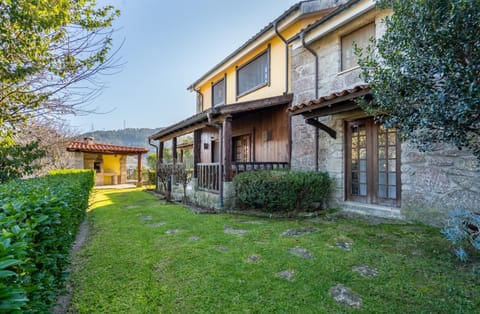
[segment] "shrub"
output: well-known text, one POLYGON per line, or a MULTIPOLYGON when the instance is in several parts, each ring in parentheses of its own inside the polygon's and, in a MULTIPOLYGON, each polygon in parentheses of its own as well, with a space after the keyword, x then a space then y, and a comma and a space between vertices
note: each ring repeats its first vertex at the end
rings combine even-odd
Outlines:
POLYGON ((466 251, 480 251, 480 213, 460 209, 456 209, 449 213, 448 225, 441 231, 452 244, 456 256, 462 261, 467 261, 469 255, 466 251))
POLYGON ((0 312, 42 313, 49 312, 56 299, 57 294, 63 289, 69 252, 80 224, 84 218, 89 202, 89 198, 94 182, 94 171, 85 170, 70 170, 66 171, 56 171, 44 177, 26 180, 11 181, 7 184, 0 185, 0 224, 2 228, 0 235, 0 312))
POLYGON ((270 171, 263 170, 257 171, 245 172, 235 176, 233 182, 236 193, 237 203, 240 208, 251 208, 272 212, 309 211, 312 207, 312 203, 317 202, 323 203, 327 198, 329 194, 331 186, 331 180, 327 173, 319 172, 270 171))

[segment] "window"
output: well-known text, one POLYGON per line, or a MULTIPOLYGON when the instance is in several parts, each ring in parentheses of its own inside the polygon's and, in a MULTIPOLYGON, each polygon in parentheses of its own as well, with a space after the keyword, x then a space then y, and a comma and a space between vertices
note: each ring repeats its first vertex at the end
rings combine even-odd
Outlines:
POLYGON ((225 103, 225 78, 223 78, 212 85, 212 106, 217 106, 226 104, 225 103))
POLYGON ((251 61, 238 69, 237 72, 237 98, 252 91, 267 85, 269 84, 269 49, 268 49, 256 57, 251 61))
POLYGON ((370 39, 375 37, 375 24, 371 23, 343 37, 341 41, 342 51, 342 67, 342 71, 358 66, 358 57, 355 55, 354 50, 355 45, 359 48, 365 48, 368 46, 370 39))

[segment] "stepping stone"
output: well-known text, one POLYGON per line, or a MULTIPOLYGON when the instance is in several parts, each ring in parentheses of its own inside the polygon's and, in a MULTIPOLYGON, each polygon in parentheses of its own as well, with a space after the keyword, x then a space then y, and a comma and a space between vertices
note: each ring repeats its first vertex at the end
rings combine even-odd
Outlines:
POLYGON ((277 277, 284 279, 288 281, 294 281, 295 277, 295 270, 285 270, 276 274, 277 277))
POLYGON ((162 226, 166 224, 166 222, 157 222, 155 223, 149 224, 150 227, 157 227, 162 226))
POLYGON ((341 303, 349 307, 355 308, 358 309, 362 307, 363 303, 363 301, 361 297, 350 289, 341 284, 337 284, 337 285, 331 288, 330 287, 329 293, 330 295, 336 302, 341 303))
POLYGON ((236 229, 229 226, 225 226, 224 228, 224 232, 228 234, 239 235, 237 236, 242 236, 250 232, 248 230, 236 229))
POLYGON ((201 239, 198 237, 194 236, 192 237, 191 237, 187 240, 192 241, 198 241, 201 239))
POLYGON ((349 251, 351 250, 352 244, 348 242, 346 242, 340 241, 336 243, 336 246, 344 250, 349 251))
POLYGON ((378 270, 367 265, 360 265, 355 267, 354 268, 353 266, 352 271, 359 274, 364 277, 369 278, 374 278, 378 276, 378 270))
POLYGON ((299 257, 306 259, 313 259, 314 257, 312 253, 305 249, 297 246, 298 247, 291 248, 287 250, 290 253, 299 257))
POLYGON ((128 209, 131 209, 138 208, 138 206, 134 205, 130 205, 126 206, 122 206, 121 209, 126 209, 124 210, 128 209))
POLYGON ((213 247, 213 248, 218 251, 225 252, 229 251, 229 248, 222 246, 217 246, 213 247))
POLYGON ((254 254, 250 256, 249 256, 246 261, 249 263, 256 263, 260 261, 260 257, 258 255, 254 254))
POLYGON ((167 234, 175 234, 181 232, 181 229, 170 229, 172 230, 168 230, 164 233, 167 234))
POLYGON ((320 231, 320 229, 313 227, 312 228, 298 229, 290 229, 286 231, 281 234, 283 236, 302 236, 308 234, 315 233, 320 231))
POLYGON ((143 216, 145 217, 141 217, 141 221, 149 221, 153 220, 153 217, 151 216, 143 216))

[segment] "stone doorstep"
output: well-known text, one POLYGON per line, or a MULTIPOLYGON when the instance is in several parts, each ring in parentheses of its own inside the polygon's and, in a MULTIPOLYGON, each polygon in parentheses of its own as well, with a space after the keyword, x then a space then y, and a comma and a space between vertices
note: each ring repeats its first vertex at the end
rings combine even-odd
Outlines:
POLYGON ((384 218, 390 218, 402 220, 406 220, 405 216, 401 214, 401 212, 399 208, 369 204, 358 203, 354 202, 344 202, 339 204, 341 208, 345 211, 359 214, 366 215, 376 216, 384 218))

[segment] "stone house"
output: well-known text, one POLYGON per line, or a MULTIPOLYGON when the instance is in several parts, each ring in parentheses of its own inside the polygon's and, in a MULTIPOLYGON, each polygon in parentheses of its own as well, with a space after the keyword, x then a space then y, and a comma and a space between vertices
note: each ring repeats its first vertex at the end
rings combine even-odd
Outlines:
POLYGON ((288 110, 292 116, 292 145, 291 168, 298 170, 312 170, 327 171, 336 181, 331 205, 362 213, 419 220, 432 224, 440 224, 446 212, 456 207, 479 210, 480 201, 480 172, 476 158, 468 152, 444 145, 439 145, 430 152, 421 152, 407 142, 400 142, 394 130, 387 130, 379 125, 356 105, 355 98, 371 99, 369 88, 360 78, 360 71, 353 50, 353 43, 365 48, 371 37, 380 38, 386 29, 382 21, 391 11, 377 9, 373 0, 352 0, 307 27, 291 40, 291 92, 293 96, 292 105, 288 110))
MULTIPOLYGON (((190 85, 187 89, 197 94, 197 104, 192 104, 196 111, 194 115, 162 129, 149 137, 150 143, 158 147, 158 169, 166 169, 163 158, 163 147, 168 140, 172 142, 173 163, 178 163, 177 148, 177 138, 193 132, 193 177, 191 187, 188 188, 188 198, 197 205, 219 209, 229 207, 232 194, 231 181, 237 173, 259 169, 290 168, 291 140, 290 116, 287 110, 291 105, 293 97, 290 91, 290 42, 301 30, 330 13, 347 0, 311 0, 299 2, 288 9, 224 59, 190 85)), ((179 193, 179 197, 183 197, 183 193, 179 193)))

